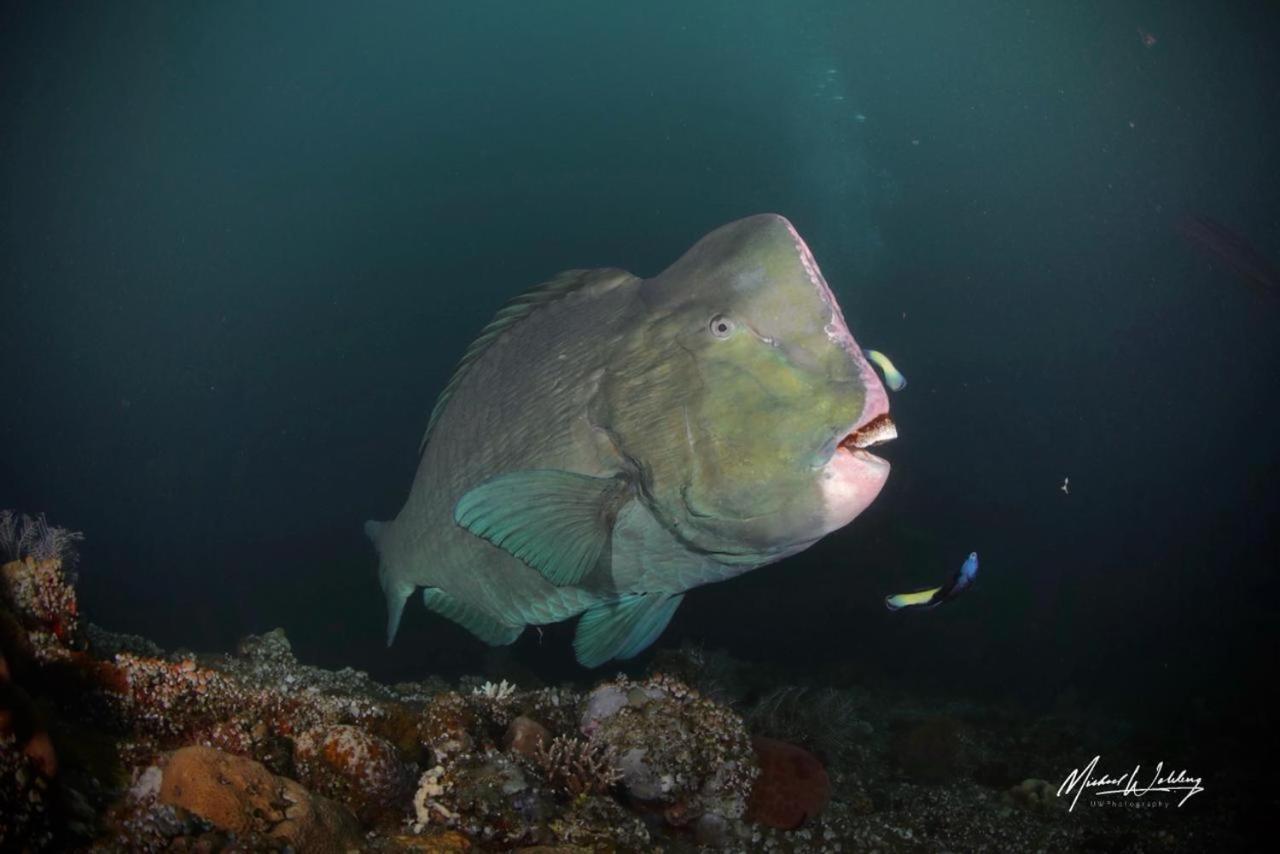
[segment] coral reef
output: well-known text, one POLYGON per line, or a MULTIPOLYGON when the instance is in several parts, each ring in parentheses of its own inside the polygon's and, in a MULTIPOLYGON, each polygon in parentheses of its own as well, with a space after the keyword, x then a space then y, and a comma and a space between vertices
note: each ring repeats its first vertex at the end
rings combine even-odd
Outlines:
POLYGON ((282 629, 244 638, 232 654, 166 653, 142 637, 114 634, 83 621, 66 566, 74 538, 38 518, 0 515, 0 544, 14 558, 0 568, 0 850, 191 851, 694 851, 1130 850, 1179 852, 1239 848, 1243 839, 1229 817, 1183 811, 1067 811, 1050 782, 1077 765, 1085 742, 1125 760, 1130 731, 1107 724, 846 688, 781 687, 726 655, 687 647, 661 657, 675 672, 609 679, 592 687, 537 687, 470 678, 453 687, 437 679, 387 686, 351 669, 330 671, 301 664, 282 629), (714 698, 690 686, 690 680, 712 686, 714 698), (727 704, 754 698, 743 715, 727 704))
POLYGON ((710 814, 727 821, 741 818, 759 769, 743 721, 735 712, 710 700, 673 678, 660 675, 638 683, 621 676, 596 688, 586 697, 579 729, 592 743, 604 745, 614 752, 620 786, 631 799, 660 806, 668 824, 683 826, 710 814))
POLYGON ((208 747, 191 746, 179 749, 165 758, 156 799, 159 804, 180 808, 200 817, 215 827, 249 839, 280 839, 300 850, 322 852, 344 852, 358 843, 359 829, 352 814, 342 805, 309 792, 296 781, 274 775, 259 763, 208 747))
POLYGON ((28 557, 38 563, 57 561, 69 574, 78 559, 74 544, 84 539, 83 533, 49 525, 43 512, 34 517, 11 510, 0 510, 0 557, 7 561, 21 560, 28 557))
POLYGON ((677 648, 657 651, 650 669, 651 674, 663 674, 673 677, 698 690, 703 696, 725 705, 737 707, 748 693, 748 681, 749 669, 722 650, 709 650, 699 645, 687 641, 677 648))
POLYGON ((503 739, 503 749, 529 759, 535 759, 541 755, 551 740, 550 732, 545 726, 530 718, 521 715, 512 720, 503 739))
POLYGON ((566 736, 558 736, 538 750, 535 757, 544 778, 548 784, 571 797, 606 794, 621 781, 622 776, 618 769, 616 752, 612 745, 566 736))
POLYGON ((38 560, 30 555, 20 560, 13 560, 0 567, 0 597, 24 629, 28 648, 33 656, 43 662, 65 658, 64 653, 74 647, 84 646, 79 631, 78 606, 73 587, 66 580, 57 558, 38 560))
POLYGON ((387 813, 394 817, 404 814, 409 781, 406 767, 393 744, 361 728, 346 723, 309 729, 294 740, 293 755, 298 780, 313 791, 338 800, 350 806, 365 824, 371 824, 387 813))

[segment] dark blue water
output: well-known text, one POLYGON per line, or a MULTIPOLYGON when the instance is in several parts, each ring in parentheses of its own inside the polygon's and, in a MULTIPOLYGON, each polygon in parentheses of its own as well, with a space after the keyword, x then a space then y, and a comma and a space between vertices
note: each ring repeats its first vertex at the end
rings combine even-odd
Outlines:
MULTIPOLYGON (((93 621, 173 646, 221 650, 246 633, 284 625, 304 659, 394 676, 478 671, 486 660, 482 644, 411 603, 396 647, 382 650, 383 604, 361 522, 394 515, 408 490, 426 417, 463 349, 504 299, 564 268, 612 265, 653 276, 707 230, 748 213, 782 212, 807 238, 861 343, 890 353, 911 382, 892 402, 901 438, 886 450, 895 470, 880 500, 858 520, 800 557, 690 595, 658 647, 690 640, 817 679, 885 683, 924 693, 1130 710, 1162 728, 1247 718, 1274 698, 1276 571, 1280 556, 1280 449, 1276 441, 1279 302, 1176 230, 1187 217, 1212 217, 1270 259, 1280 259, 1280 71, 1274 10, 1266 3, 684 3, 275 3, 7 4, 0 16, 0 308, 4 369, 0 502, 84 531, 81 602, 93 621), (975 548, 984 560, 978 589, 930 614, 887 614, 884 594, 940 582, 975 548)), ((517 643, 513 660, 540 674, 573 673, 568 626, 517 643)))

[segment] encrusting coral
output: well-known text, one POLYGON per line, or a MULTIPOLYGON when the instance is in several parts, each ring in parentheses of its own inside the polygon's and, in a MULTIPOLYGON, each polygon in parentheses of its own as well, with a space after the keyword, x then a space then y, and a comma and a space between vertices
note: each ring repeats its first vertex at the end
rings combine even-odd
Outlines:
POLYGON ((621 788, 635 800, 661 804, 667 823, 682 826, 708 815, 727 820, 741 819, 759 768, 743 721, 736 713, 705 698, 680 681, 659 674, 639 683, 623 677, 596 687, 585 700, 579 729, 593 743, 608 746, 616 755, 621 788))
POLYGON ((243 639, 234 655, 165 654, 145 639, 113 634, 83 622, 66 567, 75 538, 43 521, 8 513, 0 521, 0 544, 13 556, 0 573, 0 847, 130 850, 292 846, 301 850, 340 850, 341 845, 408 851, 444 838, 485 846, 571 845, 619 851, 660 847, 661 828, 739 827, 758 768, 741 717, 676 680, 660 675, 635 683, 620 676, 585 695, 567 686, 526 691, 507 681, 478 683, 468 690, 446 690, 438 681, 382 686, 354 670, 326 671, 299 664, 282 630, 243 639))
MULTIPOLYGON (((0 513, 0 546, 11 559, 0 567, 0 850, 189 851, 231 850, 367 851, 682 851, 697 846, 735 851, 1118 850, 1133 846, 1135 820, 1149 831, 1157 811, 1069 811, 1048 779, 1079 762, 1080 725, 959 703, 950 706, 856 688, 775 688, 787 675, 756 673, 720 654, 684 651, 655 658, 650 678, 615 677, 585 691, 569 686, 522 689, 519 684, 466 679, 454 689, 437 679, 385 686, 352 669, 329 671, 301 664, 281 629, 243 639, 233 655, 166 654, 144 638, 106 632, 83 619, 67 569, 75 538, 43 520, 0 513), (715 698, 689 687, 701 675, 715 698), (747 721, 725 702, 732 696, 745 706, 747 721), (674 663, 683 680, 664 672, 662 661, 674 663)), ((1169 809, 1160 818, 1187 816, 1178 833, 1148 833, 1153 852, 1242 849, 1229 816, 1169 809)))

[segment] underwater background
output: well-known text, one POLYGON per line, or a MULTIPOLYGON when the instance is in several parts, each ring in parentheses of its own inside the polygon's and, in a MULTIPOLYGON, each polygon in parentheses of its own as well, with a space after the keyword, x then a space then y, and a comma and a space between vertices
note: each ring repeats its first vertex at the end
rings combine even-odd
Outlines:
POLYGON ((1280 258, 1280 33, 1272 4, 1131 2, 234 3, 7 4, 0 8, 0 287, 5 416, 0 421, 0 503, 81 531, 80 607, 96 623, 174 648, 230 650, 241 636, 283 626, 299 659, 327 667, 356 667, 383 681, 492 672, 581 681, 645 667, 655 654, 692 642, 805 684, 870 686, 923 698, 1119 716, 1145 737, 1147 762, 1197 763, 1212 800, 1214 773, 1243 775, 1273 754, 1280 514, 1278 280, 1232 269, 1231 246, 1199 246, 1186 223, 1212 219, 1264 257, 1280 258), (426 418, 464 349, 504 300, 568 267, 616 266, 651 277, 714 226, 765 210, 786 215, 807 240, 861 345, 889 353, 911 383, 891 400, 899 438, 883 450, 894 469, 880 498, 851 525, 787 561, 691 593, 654 650, 629 665, 586 674, 573 662, 569 623, 496 652, 411 600, 394 647, 384 648, 385 610, 362 521, 392 517, 407 495, 426 418), (983 558, 977 586, 944 609, 890 614, 884 595, 941 582, 975 549, 983 558))

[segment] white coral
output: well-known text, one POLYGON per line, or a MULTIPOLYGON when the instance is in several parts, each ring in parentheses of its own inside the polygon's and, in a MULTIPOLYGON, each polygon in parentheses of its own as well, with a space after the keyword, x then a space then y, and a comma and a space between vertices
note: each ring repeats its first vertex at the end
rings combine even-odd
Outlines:
POLYGON ((433 812, 439 815, 438 819, 447 822, 455 820, 459 817, 458 813, 451 811, 436 799, 446 793, 446 787, 441 781, 445 771, 443 765, 438 765, 424 773, 420 779, 418 789, 414 797, 414 804, 416 820, 412 826, 415 833, 421 833, 431 823, 433 812))
POLYGON ((499 702, 505 701, 513 697, 517 689, 515 685, 507 682, 505 679, 496 684, 488 681, 473 690, 473 695, 499 702))

